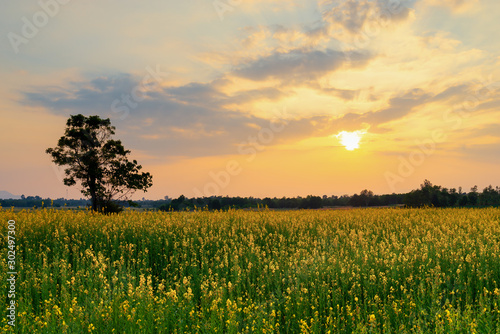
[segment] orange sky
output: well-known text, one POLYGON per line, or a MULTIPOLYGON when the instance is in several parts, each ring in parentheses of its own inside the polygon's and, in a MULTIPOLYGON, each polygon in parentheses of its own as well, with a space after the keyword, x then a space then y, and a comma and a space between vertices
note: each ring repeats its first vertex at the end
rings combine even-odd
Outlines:
POLYGON ((376 193, 404 192, 417 188, 424 179, 450 188, 500 185, 498 170, 500 162, 500 44, 495 37, 499 28, 500 3, 493 0, 462 1, 450 0, 246 1, 239 5, 224 0, 193 3, 152 0, 146 5, 130 0, 100 3, 70 1, 64 5, 55 0, 38 3, 8 3, 1 12, 0 69, 0 189, 13 193, 49 197, 81 197, 78 187, 68 188, 61 183, 62 171, 54 166, 44 149, 55 146, 69 115, 80 113, 110 118, 126 148, 153 176, 154 185, 146 194, 136 193, 135 198, 224 195, 266 197, 354 194, 368 187, 376 193), (339 134, 358 133, 358 149, 346 150, 339 134))

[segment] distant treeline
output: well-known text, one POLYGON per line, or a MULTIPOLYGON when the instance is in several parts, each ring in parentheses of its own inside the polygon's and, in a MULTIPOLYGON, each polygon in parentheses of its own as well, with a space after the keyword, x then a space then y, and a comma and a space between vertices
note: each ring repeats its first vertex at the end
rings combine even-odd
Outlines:
POLYGON ((478 192, 478 187, 474 186, 468 193, 463 192, 461 186, 458 190, 454 188, 450 189, 444 188, 440 186, 434 185, 426 179, 419 189, 414 190, 409 193, 404 195, 404 204, 411 207, 431 206, 438 207, 477 207, 500 206, 500 187, 493 188, 491 185, 483 189, 483 192, 478 192))
POLYGON ((356 206, 383 206, 403 204, 404 195, 400 194, 384 195, 373 195, 373 193, 365 191, 370 194, 369 201, 366 200, 365 195, 358 195, 350 196, 346 195, 340 196, 314 196, 287 198, 289 197, 275 198, 271 198, 267 197, 262 199, 250 197, 219 197, 187 198, 182 196, 167 203, 161 204, 157 209, 166 211, 171 210, 175 211, 198 208, 207 208, 211 210, 216 210, 232 208, 248 208, 267 207, 273 209, 315 209, 325 207, 356 206))
POLYGON ((493 188, 491 185, 479 192, 477 186, 473 187, 468 193, 462 191, 461 186, 458 190, 454 188, 450 189, 435 185, 426 179, 420 188, 407 193, 376 195, 371 191, 365 189, 358 194, 338 196, 313 196, 289 198, 271 198, 267 197, 262 199, 234 197, 186 198, 182 196, 167 203, 161 204, 157 209, 164 210, 184 210, 196 207, 206 207, 210 209, 226 209, 230 207, 239 208, 252 208, 266 206, 273 209, 314 209, 326 207, 345 207, 349 206, 357 207, 392 206, 404 205, 411 207, 475 207, 500 206, 500 187, 493 188))
MULTIPOLYGON (((426 179, 420 188, 405 194, 394 194, 376 195, 371 191, 365 189, 358 194, 338 196, 319 196, 270 198, 238 197, 217 196, 198 198, 186 198, 183 194, 176 199, 131 201, 118 203, 124 207, 139 207, 146 209, 169 211, 192 210, 196 208, 207 208, 211 210, 225 210, 229 208, 248 208, 267 207, 273 209, 314 209, 326 207, 364 207, 405 205, 411 207, 475 207, 500 206, 500 187, 487 186, 480 193, 477 186, 471 188, 469 192, 463 192, 461 187, 449 189, 435 185, 426 179)), ((43 199, 38 196, 21 197, 23 199, 14 199, 0 200, 0 205, 5 208, 10 207, 38 208, 47 207, 85 207, 90 205, 90 201, 83 199, 78 200, 56 199, 43 199)))
POLYGON ((57 207, 55 208, 66 207, 85 207, 91 202, 86 199, 67 199, 61 198, 57 199, 45 198, 45 199, 38 196, 26 196, 22 195, 20 199, 4 199, 0 200, 0 206, 7 208, 11 207, 32 208, 57 207))

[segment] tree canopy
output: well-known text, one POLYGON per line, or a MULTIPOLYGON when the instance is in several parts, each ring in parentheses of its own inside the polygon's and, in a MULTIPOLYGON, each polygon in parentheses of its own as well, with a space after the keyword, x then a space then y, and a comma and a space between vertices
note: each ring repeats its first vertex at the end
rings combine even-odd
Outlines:
POLYGON ((137 190, 147 191, 152 185, 152 174, 140 171, 143 167, 135 160, 129 162, 128 157, 130 151, 125 149, 120 140, 115 140, 111 138, 116 132, 109 119, 102 119, 98 116, 86 116, 79 114, 72 115, 67 121, 64 135, 60 138, 56 147, 47 149, 46 152, 51 156, 54 163, 61 166, 66 166, 64 184, 70 186, 80 183, 82 187, 81 193, 91 199, 92 209, 96 211, 104 210, 106 212, 116 211, 118 207, 117 201, 127 200, 137 190))

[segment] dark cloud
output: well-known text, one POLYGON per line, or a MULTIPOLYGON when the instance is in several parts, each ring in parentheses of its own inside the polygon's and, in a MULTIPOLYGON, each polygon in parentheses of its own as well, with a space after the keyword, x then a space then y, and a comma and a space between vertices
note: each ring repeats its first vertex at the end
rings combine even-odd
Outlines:
MULTIPOLYGON (((258 89, 240 92, 234 96, 228 97, 213 87, 218 85, 193 83, 185 86, 167 88, 153 93, 147 93, 143 101, 128 100, 134 103, 126 112, 116 112, 111 105, 118 99, 122 108, 127 105, 119 100, 124 96, 130 96, 133 89, 140 85, 140 81, 130 76, 119 75, 107 78, 103 77, 87 82, 75 83, 69 88, 43 88, 24 93, 23 103, 27 105, 41 106, 58 115, 67 115, 81 113, 85 115, 98 115, 111 118, 113 124, 124 137, 124 141, 130 143, 136 148, 158 157, 177 156, 204 156, 228 154, 238 154, 237 145, 246 142, 251 138, 257 136, 260 130, 271 128, 270 119, 274 117, 271 112, 268 118, 256 117, 246 113, 228 110, 221 107, 228 103, 238 103, 261 98, 275 99, 285 93, 273 88, 258 89)), ((310 120, 323 121, 312 117, 311 119, 288 120, 288 124, 282 132, 276 134, 272 144, 293 138, 304 138, 313 134, 317 129, 310 120)), ((275 117, 280 117, 280 109, 275 117)))
POLYGON ((355 113, 348 113, 337 119, 331 119, 331 130, 344 130, 349 131, 358 130, 365 125, 370 125, 370 132, 383 133, 389 130, 380 126, 386 123, 403 118, 413 111, 416 107, 421 106, 431 101, 432 95, 427 93, 420 89, 413 89, 403 94, 390 99, 388 107, 380 110, 361 114, 355 113))
POLYGON ((467 94, 470 89, 470 86, 465 84, 461 84, 459 85, 453 86, 438 94, 432 98, 432 101, 446 101, 452 99, 457 100, 455 99, 459 98, 463 99, 467 94))
POLYGON ((312 81, 307 84, 308 86, 309 87, 327 95, 332 95, 340 98, 347 101, 353 100, 359 96, 361 92, 360 90, 338 89, 340 88, 330 87, 324 87, 317 81, 312 81))
POLYGON ((500 88, 496 88, 500 85, 496 83, 491 83, 487 85, 473 81, 467 83, 454 86, 449 88, 433 97, 431 101, 446 101, 454 104, 456 109, 468 112, 495 110, 500 108, 500 88))
POLYGON ((310 27, 305 27, 304 32, 308 38, 309 36, 310 41, 315 41, 328 35, 329 34, 328 25, 327 25, 323 22, 320 23, 310 27))
POLYGON ((323 88, 322 91, 326 93, 330 93, 345 100, 352 100, 356 98, 358 96, 359 92, 358 90, 351 90, 332 88, 323 88))
POLYGON ((475 96, 473 95, 469 101, 466 102, 472 107, 476 106, 475 110, 499 110, 500 108, 500 94, 496 93, 494 94, 492 98, 487 101, 483 101, 486 99, 481 99, 481 96, 475 96))
POLYGON ((248 103, 252 101, 259 100, 263 100, 276 101, 288 95, 288 94, 280 89, 272 87, 265 87, 267 88, 258 89, 243 91, 227 99, 227 103, 237 104, 248 103))
POLYGON ((413 89, 400 96, 390 99, 390 106, 389 107, 376 112, 367 113, 363 115, 362 120, 370 124, 375 125, 383 124, 393 120, 402 118, 410 113, 415 107, 420 106, 428 102, 432 95, 429 94, 420 89, 413 89))
POLYGON ((302 81, 319 77, 324 75, 339 68, 344 64, 348 62, 350 66, 357 66, 365 64, 371 57, 368 53, 359 51, 350 53, 348 60, 343 52, 328 49, 324 51, 317 50, 311 51, 295 50, 285 53, 281 53, 277 52, 242 66, 234 71, 235 75, 256 81, 262 81, 272 78, 280 79, 284 81, 291 80, 298 80, 302 81))
MULTIPOLYGON (((266 87, 259 89, 255 89, 238 92, 230 96, 223 93, 217 88, 219 81, 215 81, 207 84, 193 83, 178 87, 174 87, 165 89, 165 92, 174 100, 191 104, 195 104, 210 105, 214 107, 223 108, 227 105, 236 104, 242 104, 257 100, 266 100, 275 101, 287 95, 286 93, 279 89, 274 87, 266 87)), ((226 85, 232 83, 228 80, 224 80, 226 85)))
POLYGON ((174 87, 165 89, 165 91, 172 99, 185 102, 192 103, 214 104, 215 103, 219 104, 223 100, 229 98, 224 94, 219 91, 211 84, 194 83, 190 83, 190 84, 178 87, 174 87))
POLYGON ((138 83, 130 74, 119 74, 111 77, 102 77, 92 80, 88 83, 76 82, 71 83, 66 87, 58 87, 34 88, 32 91, 24 92, 25 98, 22 103, 33 105, 41 105, 50 109, 57 114, 65 114, 68 112, 94 110, 98 111, 109 110, 112 101, 121 98, 122 94, 129 94, 138 83))

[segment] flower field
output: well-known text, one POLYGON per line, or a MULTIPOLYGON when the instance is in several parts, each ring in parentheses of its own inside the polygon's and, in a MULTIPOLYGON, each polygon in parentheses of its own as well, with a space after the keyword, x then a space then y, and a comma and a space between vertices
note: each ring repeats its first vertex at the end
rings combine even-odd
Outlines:
POLYGON ((338 333, 500 333, 500 209, 371 209, 349 210, 254 211, 232 210, 225 212, 129 212, 108 216, 83 212, 58 210, 22 211, 0 210, 2 226, 1 290, 7 300, 7 220, 16 220, 16 291, 17 313, 15 329, 8 325, 6 317, 2 315, 1 332, 10 333, 338 333))

